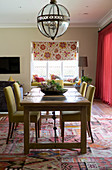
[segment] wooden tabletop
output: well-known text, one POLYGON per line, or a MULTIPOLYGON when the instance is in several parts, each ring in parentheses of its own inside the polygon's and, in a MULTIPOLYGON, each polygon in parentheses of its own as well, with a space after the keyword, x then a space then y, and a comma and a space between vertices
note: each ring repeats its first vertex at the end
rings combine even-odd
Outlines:
POLYGON ((87 98, 82 97, 80 93, 74 88, 68 88, 68 90, 65 94, 64 92, 64 95, 44 95, 44 93, 40 91, 42 90, 39 88, 33 88, 28 94, 28 95, 24 97, 25 98, 21 101, 21 105, 25 106, 25 105, 29 104, 28 105, 32 104, 30 105, 40 104, 40 105, 44 103, 44 104, 48 105, 49 104, 53 104, 53 103, 58 105, 59 103, 63 104, 67 103, 66 104, 74 103, 75 104, 78 103, 76 104, 80 103, 79 104, 81 103, 82 106, 82 104, 84 105, 88 105, 86 104, 90 102, 86 99, 87 98))
MULTIPOLYGON (((56 107, 60 106, 69 107, 69 110, 73 110, 73 108, 70 109, 70 106, 83 106, 81 105, 86 106, 84 105, 89 106, 90 104, 90 103, 86 98, 82 97, 80 93, 74 88, 68 88, 68 91, 63 94, 65 95, 54 95, 48 96, 50 95, 44 95, 44 93, 40 91, 42 90, 39 88, 33 88, 28 94, 28 95, 24 97, 24 98, 21 102, 20 101, 21 105, 26 106, 34 106, 32 107, 36 106, 40 107, 44 105, 45 106, 53 107, 54 105, 56 107)), ((67 108, 63 109, 66 110, 66 109, 67 108)), ((59 110, 64 110, 62 109, 61 109, 59 110)))

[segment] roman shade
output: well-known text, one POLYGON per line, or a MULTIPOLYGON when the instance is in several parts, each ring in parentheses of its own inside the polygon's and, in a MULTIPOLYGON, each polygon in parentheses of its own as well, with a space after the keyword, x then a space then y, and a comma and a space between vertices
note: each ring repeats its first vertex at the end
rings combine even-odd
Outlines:
POLYGON ((75 60, 79 59, 77 57, 77 41, 71 41, 69 42, 32 42, 32 51, 34 56, 34 60, 75 60))

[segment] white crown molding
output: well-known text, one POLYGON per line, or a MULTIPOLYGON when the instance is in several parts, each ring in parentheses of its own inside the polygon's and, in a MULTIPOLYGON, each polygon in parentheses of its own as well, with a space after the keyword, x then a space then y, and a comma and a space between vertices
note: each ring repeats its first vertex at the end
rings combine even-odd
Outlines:
POLYGON ((101 28, 108 24, 108 23, 112 21, 112 9, 98 22, 98 26, 101 28))
POLYGON ((98 27, 98 24, 96 23, 70 23, 69 27, 98 27))

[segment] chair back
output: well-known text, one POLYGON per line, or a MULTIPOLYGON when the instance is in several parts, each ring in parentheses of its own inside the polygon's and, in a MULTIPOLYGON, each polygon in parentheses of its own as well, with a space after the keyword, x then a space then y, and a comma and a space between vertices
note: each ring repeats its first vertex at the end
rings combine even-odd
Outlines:
POLYGON ((95 87, 93 85, 89 85, 86 93, 86 97, 91 103, 90 107, 88 108, 88 112, 89 120, 91 115, 91 110, 93 102, 95 91, 95 87))
MULTIPOLYGON (((63 89, 64 85, 64 84, 63 80, 54 79, 54 80, 57 84, 58 82, 60 86, 61 85, 63 89)), ((47 82, 51 81, 52 80, 47 80, 47 82)))
POLYGON ((87 87, 87 83, 86 82, 82 82, 81 86, 79 91, 84 98, 85 96, 86 89, 87 87))
POLYGON ((13 84, 15 96, 16 100, 17 110, 24 110, 19 108, 21 108, 20 102, 21 98, 21 93, 20 88, 18 83, 15 83, 13 84))
POLYGON ((13 116, 16 111, 16 104, 14 94, 11 86, 8 86, 4 88, 4 91, 6 100, 7 106, 9 116, 9 120, 10 122, 13 118, 13 116))
POLYGON ((63 80, 55 80, 56 83, 60 83, 58 84, 61 85, 63 89, 64 85, 63 80))

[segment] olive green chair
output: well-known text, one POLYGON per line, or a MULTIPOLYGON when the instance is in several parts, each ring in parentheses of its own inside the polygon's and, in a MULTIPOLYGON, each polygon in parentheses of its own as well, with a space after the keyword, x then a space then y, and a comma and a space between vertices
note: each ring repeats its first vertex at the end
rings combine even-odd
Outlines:
POLYGON ((58 83, 60 83, 58 84, 62 86, 62 89, 64 87, 64 83, 63 80, 57 80, 56 78, 55 82, 58 83))
POLYGON ((17 110, 19 111, 23 111, 24 110, 23 106, 20 105, 20 102, 22 98, 21 99, 21 94, 20 87, 18 83, 15 83, 13 84, 15 97, 16 98, 16 102, 17 110))
MULTIPOLYGON (((61 130, 62 142, 64 142, 64 123, 66 122, 81 121, 80 115, 80 111, 62 111, 61 114, 61 130)), ((91 111, 94 95, 95 91, 95 87, 93 85, 89 85, 86 93, 86 98, 91 102, 90 107, 87 108, 87 130, 90 137, 91 137, 92 143, 94 143, 94 142, 93 138, 90 124, 91 118, 91 111)))
MULTIPOLYGON (((21 93, 19 84, 15 82, 13 85, 14 89, 14 92, 16 100, 17 111, 24 111, 23 105, 22 107, 20 104, 20 102, 22 98, 21 97, 21 93)), ((39 118, 39 124, 38 125, 40 130, 41 130, 40 125, 41 127, 40 121, 41 121, 39 118)), ((38 136, 39 138, 40 136, 40 132, 38 136)), ((16 125, 17 128, 18 124, 18 122, 16 125)), ((32 112, 32 117, 33 115, 33 110, 32 112)), ((35 117, 35 113, 34 111, 34 115, 35 117)), ((38 112, 37 113, 38 115, 38 112)), ((41 115, 41 114, 40 113, 40 115, 41 115)))
MULTIPOLYGON (((20 122, 24 123, 24 112, 22 111, 17 111, 17 109, 14 95, 13 91, 11 87, 12 86, 8 86, 4 88, 4 90, 7 106, 8 110, 9 126, 8 136, 6 142, 7 145, 9 141, 9 138, 12 138, 13 132, 14 127, 15 123, 19 123, 20 122)), ((39 126, 40 112, 30 112, 30 122, 34 122, 35 124, 36 141, 37 143, 37 125, 38 127, 38 137, 39 135, 39 126)))
POLYGON ((82 82, 81 86, 79 91, 84 98, 85 96, 87 85, 87 83, 86 82, 82 82))

